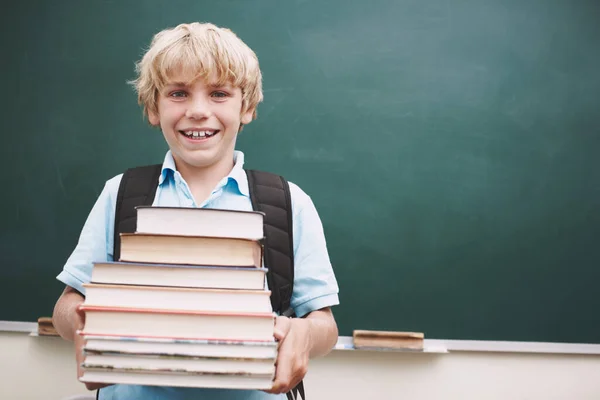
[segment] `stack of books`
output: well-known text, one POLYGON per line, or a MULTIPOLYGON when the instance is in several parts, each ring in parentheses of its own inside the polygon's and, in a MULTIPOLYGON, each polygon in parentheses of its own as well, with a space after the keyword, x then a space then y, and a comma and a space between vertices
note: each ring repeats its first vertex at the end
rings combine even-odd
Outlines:
POLYGON ((86 298, 81 308, 85 313, 85 325, 81 335, 85 338, 82 382, 92 382, 169 386, 250 389, 270 389, 274 378, 277 345, 273 338, 274 318, 270 301, 270 291, 265 289, 266 269, 262 268, 263 213, 252 212, 194 208, 138 207, 136 233, 121 234, 120 261, 95 263, 90 284, 86 284, 86 298))

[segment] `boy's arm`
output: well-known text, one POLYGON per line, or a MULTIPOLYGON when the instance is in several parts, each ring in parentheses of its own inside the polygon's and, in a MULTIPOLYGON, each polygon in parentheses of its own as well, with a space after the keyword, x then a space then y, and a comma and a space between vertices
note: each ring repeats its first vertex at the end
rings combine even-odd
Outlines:
POLYGON ((73 341, 75 337, 75 332, 79 329, 83 329, 83 318, 81 314, 78 310, 79 305, 83 303, 84 299, 83 295, 69 286, 67 285, 55 305, 52 319, 54 327, 62 338, 69 341, 73 341))
MULTIPOLYGON (((91 280, 92 265, 93 261, 106 261, 111 259, 115 201, 121 177, 120 175, 108 181, 93 207, 84 225, 77 245, 57 279, 67 285, 55 305, 53 313, 53 323, 60 336, 66 340, 73 341, 77 365, 77 376, 81 377, 83 371, 80 365, 83 360, 82 348, 85 342, 80 335, 76 334, 77 330, 83 329, 86 315, 77 308, 83 303, 85 290, 83 284, 91 280)), ((91 390, 104 386, 93 383, 86 383, 86 387, 91 390)))
POLYGON ((338 330, 336 322, 330 308, 323 309, 311 312, 305 319, 299 319, 299 321, 307 321, 309 325, 308 329, 309 333, 310 350, 309 355, 310 358, 318 357, 326 355, 331 351, 336 344, 338 339, 338 330))
POLYGON ((54 308, 53 317, 53 323, 59 334, 65 339, 70 341, 74 341, 74 333, 82 322, 83 314, 78 312, 78 307, 84 300, 85 289, 83 284, 91 281, 93 262, 98 262, 111 260, 112 254, 115 200, 122 174, 107 182, 89 214, 83 227, 76 247, 68 259, 57 279, 66 285, 54 308))
POLYGON ((331 351, 337 341, 338 329, 330 307, 338 304, 338 288, 327 250, 322 224, 311 198, 294 184, 290 183, 292 198, 294 234, 294 286, 291 304, 298 318, 277 317, 275 325, 275 337, 280 343, 274 384, 269 393, 285 393, 295 387, 304 377, 307 371, 309 359, 325 355, 331 351))
POLYGON ((325 355, 329 353, 337 341, 338 335, 337 325, 329 307, 319 310, 313 311, 303 318, 290 318, 278 316, 275 325, 275 338, 281 342, 278 352, 276 375, 272 388, 268 393, 287 393, 297 385, 304 377, 308 369, 309 359, 325 355))
POLYGON ((307 353, 308 358, 313 358, 323 356, 328 354, 336 344, 338 337, 338 328, 330 308, 323 309, 314 311, 303 318, 297 318, 277 317, 275 329, 275 336, 279 340, 291 335, 300 335, 305 346, 301 349, 307 353))
MULTIPOLYGON (((83 351, 84 341, 82 337, 75 332, 83 328, 86 315, 77 308, 83 303, 84 299, 83 295, 69 286, 66 286, 63 292, 55 305, 53 315, 53 323, 56 330, 63 339, 74 342, 74 348, 75 352, 78 378, 82 377, 83 371, 80 364, 83 362, 83 351)), ((103 384, 86 382, 85 385, 88 390, 95 390, 108 385, 103 384)))

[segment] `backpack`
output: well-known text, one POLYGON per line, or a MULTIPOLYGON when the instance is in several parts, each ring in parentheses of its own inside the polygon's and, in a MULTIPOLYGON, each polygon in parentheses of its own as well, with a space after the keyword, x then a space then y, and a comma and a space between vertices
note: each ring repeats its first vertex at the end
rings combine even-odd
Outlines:
MULTIPOLYGON (((249 192, 253 210, 265 213, 264 224, 264 262, 267 269, 267 280, 271 295, 271 302, 273 310, 281 315, 289 317, 296 317, 290 303, 293 290, 294 272, 294 261, 293 228, 291 198, 288 182, 280 176, 266 172, 253 170, 245 170, 248 178, 249 192)), ((113 259, 118 261, 120 254, 120 233, 133 233, 136 229, 137 213, 135 207, 143 205, 152 205, 158 184, 158 180, 162 170, 162 164, 146 166, 129 169, 124 173, 117 193, 114 227, 114 238, 113 259)), ((302 380, 292 391, 287 393, 288 400, 299 400, 298 394, 306 400, 302 380)))

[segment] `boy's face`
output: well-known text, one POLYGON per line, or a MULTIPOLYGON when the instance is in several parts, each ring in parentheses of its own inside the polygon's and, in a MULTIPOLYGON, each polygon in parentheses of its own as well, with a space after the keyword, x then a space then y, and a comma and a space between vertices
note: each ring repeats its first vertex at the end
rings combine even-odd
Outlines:
POLYGON ((199 79, 189 84, 185 84, 186 80, 173 79, 171 83, 165 86, 158 94, 157 107, 158 113, 149 113, 149 122, 153 125, 160 127, 173 155, 179 169, 184 168, 207 168, 223 163, 231 163, 237 135, 241 124, 246 124, 252 121, 252 109, 242 114, 242 94, 240 88, 231 86, 214 87, 199 79))

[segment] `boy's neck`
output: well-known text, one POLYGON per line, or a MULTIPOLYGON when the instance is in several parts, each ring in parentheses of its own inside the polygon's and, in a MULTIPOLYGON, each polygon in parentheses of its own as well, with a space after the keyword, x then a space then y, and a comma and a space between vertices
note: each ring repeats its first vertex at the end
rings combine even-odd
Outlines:
POLYGON ((174 157, 177 169, 187 184, 197 204, 200 204, 209 197, 212 191, 220 181, 230 173, 234 166, 233 153, 230 157, 225 157, 218 162, 212 165, 204 167, 194 167, 179 161, 174 157))

